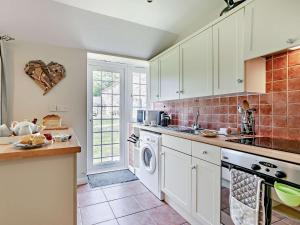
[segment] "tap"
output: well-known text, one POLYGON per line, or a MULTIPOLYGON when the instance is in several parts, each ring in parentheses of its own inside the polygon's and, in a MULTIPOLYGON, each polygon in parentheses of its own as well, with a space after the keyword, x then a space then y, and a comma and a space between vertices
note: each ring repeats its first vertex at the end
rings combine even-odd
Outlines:
POLYGON ((195 130, 199 130, 200 128, 200 126, 198 122, 200 113, 199 114, 199 109, 196 114, 195 120, 192 126, 193 129, 195 130))

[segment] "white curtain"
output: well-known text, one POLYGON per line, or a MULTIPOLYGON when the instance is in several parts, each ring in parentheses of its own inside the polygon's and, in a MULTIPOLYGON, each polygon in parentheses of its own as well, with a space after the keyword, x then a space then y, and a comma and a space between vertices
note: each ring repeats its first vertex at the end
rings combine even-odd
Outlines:
POLYGON ((7 77, 5 65, 6 65, 5 60, 6 60, 5 55, 4 44, 4 40, 0 40, 0 98, 1 102, 0 107, 0 124, 7 124, 8 126, 8 108, 7 89, 7 77))

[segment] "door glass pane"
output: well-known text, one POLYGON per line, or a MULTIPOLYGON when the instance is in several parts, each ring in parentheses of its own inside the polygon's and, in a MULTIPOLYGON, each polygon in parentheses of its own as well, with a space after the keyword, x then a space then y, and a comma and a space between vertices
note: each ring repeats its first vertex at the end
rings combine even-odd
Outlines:
POLYGON ((138 84, 133 84, 133 91, 132 89, 133 95, 140 95, 140 85, 138 84))
POLYGON ((114 163, 120 160, 120 104, 120 83, 121 79, 120 78, 121 74, 119 73, 107 71, 93 71, 93 140, 93 165, 99 165, 103 163, 114 163))

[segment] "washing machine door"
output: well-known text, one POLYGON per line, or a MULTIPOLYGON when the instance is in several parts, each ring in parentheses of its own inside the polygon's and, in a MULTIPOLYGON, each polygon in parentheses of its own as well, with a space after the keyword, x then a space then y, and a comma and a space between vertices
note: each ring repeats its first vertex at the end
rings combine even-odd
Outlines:
POLYGON ((155 172, 156 166, 156 157, 155 152, 151 146, 147 144, 146 144, 142 146, 140 154, 140 161, 143 168, 144 169, 151 174, 153 174, 155 172))

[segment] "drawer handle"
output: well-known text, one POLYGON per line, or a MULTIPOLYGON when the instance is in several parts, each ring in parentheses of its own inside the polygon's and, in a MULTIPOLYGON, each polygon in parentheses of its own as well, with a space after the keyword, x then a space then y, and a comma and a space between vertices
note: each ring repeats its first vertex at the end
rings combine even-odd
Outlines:
POLYGON ((163 156, 166 154, 163 152, 161 152, 160 155, 163 156))
POLYGON ((207 151, 203 151, 202 154, 206 155, 208 152, 207 151))

